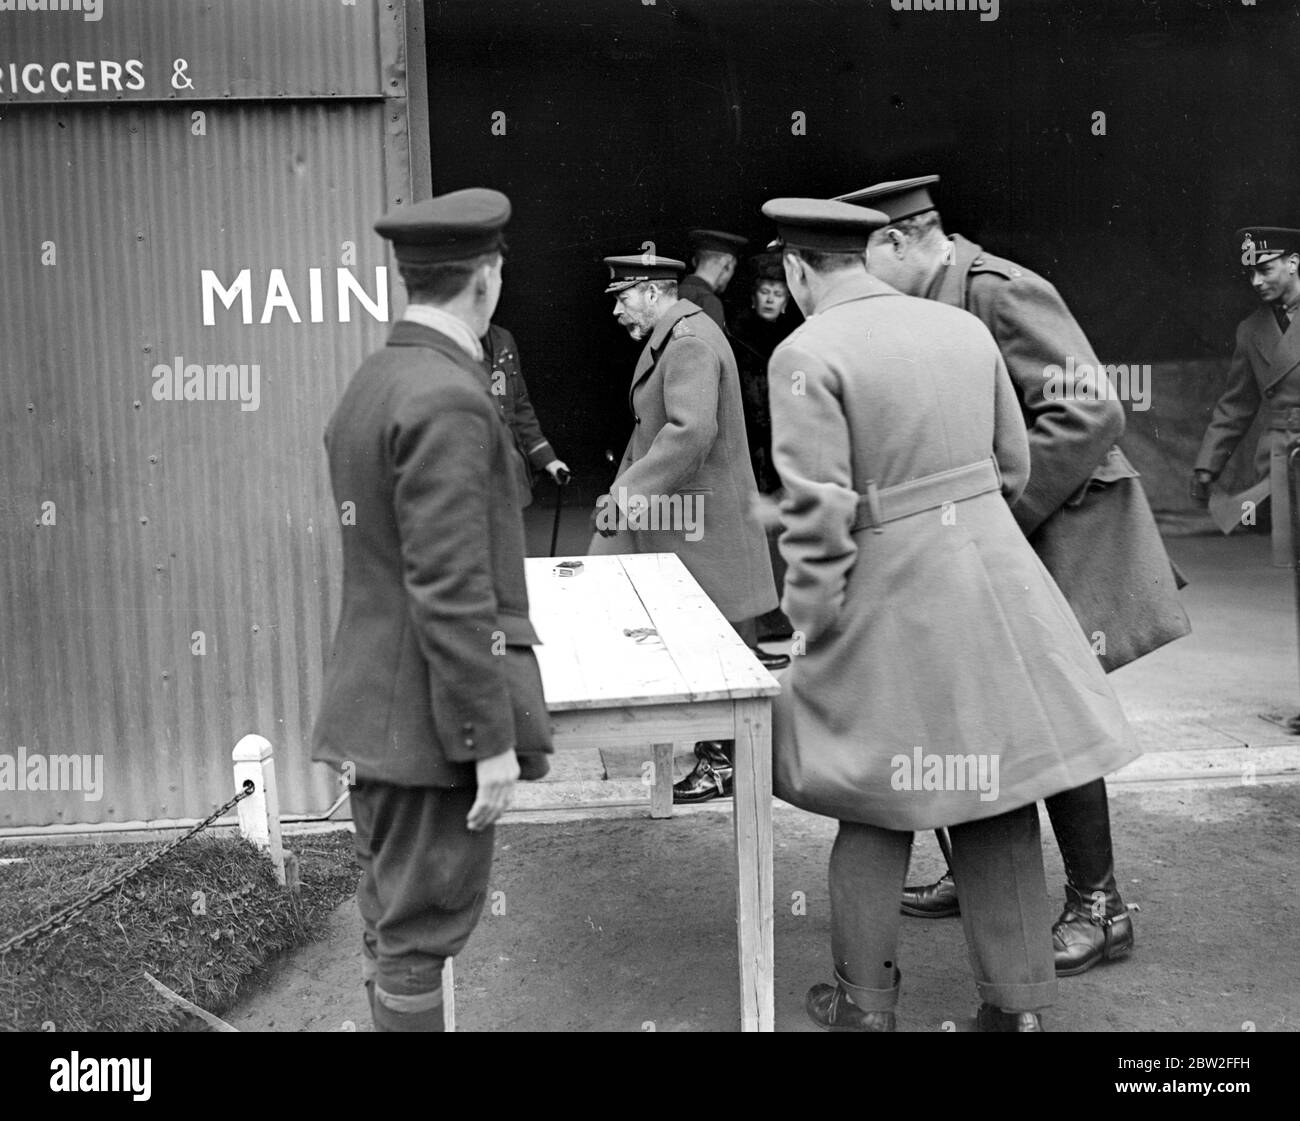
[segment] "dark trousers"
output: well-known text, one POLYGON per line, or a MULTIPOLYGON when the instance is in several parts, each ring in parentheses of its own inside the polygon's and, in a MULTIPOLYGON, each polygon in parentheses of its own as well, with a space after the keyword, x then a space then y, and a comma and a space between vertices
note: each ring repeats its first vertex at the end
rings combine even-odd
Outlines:
MULTIPOLYGON (((954 872, 961 887, 962 920, 976 986, 982 1000, 1006 1011, 1037 1011, 1055 1002, 1056 986, 1051 938, 1052 914, 1048 906, 1036 806, 1029 805, 1002 815, 951 827, 954 872)), ((900 919, 898 900, 907 868, 913 834, 842 821, 830 860, 832 950, 836 973, 856 1005, 867 1011, 889 1011, 897 1002, 900 977, 896 956, 900 919)))
POLYGON ((1047 797, 1044 801, 1064 863, 1068 882, 1086 896, 1097 890, 1108 891, 1113 889, 1113 853, 1107 792, 1104 779, 1100 778, 1082 786, 1047 797))
MULTIPOLYGON (((793 633, 789 620, 779 606, 757 618, 757 629, 760 638, 781 638, 788 637, 793 633)), ((776 593, 779 602, 783 595, 785 574, 787 566, 778 544, 783 527, 777 526, 768 529, 766 533, 770 559, 772 563, 776 593)))
POLYGON ((445 960, 460 953, 478 920, 485 899, 493 854, 494 829, 472 834, 464 823, 475 796, 475 788, 414 788, 367 781, 353 786, 350 797, 355 829, 355 852, 363 874, 356 893, 363 921, 363 981, 373 985, 373 1008, 376 1030, 405 1031, 441 1030, 442 1010, 441 974, 445 960))

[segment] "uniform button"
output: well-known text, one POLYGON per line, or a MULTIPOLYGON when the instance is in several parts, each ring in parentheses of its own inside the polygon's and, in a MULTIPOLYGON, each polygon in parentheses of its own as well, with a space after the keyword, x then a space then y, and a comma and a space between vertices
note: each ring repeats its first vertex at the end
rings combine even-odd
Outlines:
POLYGON ((470 722, 465 722, 462 726, 462 732, 467 733, 471 733, 473 730, 473 724, 470 722))
POLYGON ((1265 390, 1265 396, 1270 398, 1275 395, 1275 390, 1270 388, 1270 389, 1265 390))
POLYGON ((641 417, 637 416, 633 419, 635 419, 635 423, 639 425, 641 422, 641 417))
POLYGON ((464 746, 468 748, 472 748, 474 746, 475 742, 472 737, 467 737, 464 741, 464 746))

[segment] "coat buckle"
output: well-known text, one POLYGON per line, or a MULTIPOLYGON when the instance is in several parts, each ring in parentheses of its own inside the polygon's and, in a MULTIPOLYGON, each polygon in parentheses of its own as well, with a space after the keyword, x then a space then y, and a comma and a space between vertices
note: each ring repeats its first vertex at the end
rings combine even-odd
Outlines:
POLYGON ((879 495, 879 489, 875 481, 868 481, 865 492, 865 496, 871 523, 872 532, 879 534, 884 532, 883 526, 884 520, 879 495))

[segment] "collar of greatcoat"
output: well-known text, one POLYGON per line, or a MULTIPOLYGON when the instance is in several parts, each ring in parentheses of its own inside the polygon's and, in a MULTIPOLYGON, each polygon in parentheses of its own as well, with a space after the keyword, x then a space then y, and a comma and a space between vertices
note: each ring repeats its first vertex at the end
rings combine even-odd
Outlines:
POLYGON ((668 336, 672 329, 679 320, 689 315, 701 312, 701 308, 688 299, 680 297, 657 324, 649 337, 647 349, 657 352, 662 349, 668 336))
POLYGON ((675 325, 682 319, 693 314, 703 314, 701 308, 688 299, 679 298, 659 322, 649 336, 636 365, 629 390, 629 406, 634 412, 633 395, 637 386, 654 368, 660 352, 666 344, 675 325))
POLYGON ((951 260, 940 267, 924 296, 952 306, 966 309, 969 275, 973 264, 983 253, 982 247, 957 234, 948 236, 951 247, 951 260))
POLYGON ((1246 320, 1248 337, 1267 366, 1267 375, 1262 381, 1263 388, 1268 388, 1290 373, 1300 362, 1300 324, 1293 323, 1284 335, 1280 331, 1271 306, 1262 306, 1246 320))
POLYGON ((901 295, 898 291, 884 282, 864 272, 835 282, 826 291, 811 314, 820 314, 835 306, 865 298, 884 295, 901 295))

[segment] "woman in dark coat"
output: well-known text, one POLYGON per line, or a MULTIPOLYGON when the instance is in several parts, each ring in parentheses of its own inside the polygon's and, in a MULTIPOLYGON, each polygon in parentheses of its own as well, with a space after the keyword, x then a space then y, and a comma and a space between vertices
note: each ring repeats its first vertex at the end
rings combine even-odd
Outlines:
MULTIPOLYGON (((731 341, 738 368, 750 456, 759 494, 779 496, 781 481, 772 460, 771 419, 768 398, 767 368, 772 352, 802 321, 802 316, 789 297, 779 253, 771 252, 751 258, 750 305, 732 319, 731 341)), ((792 632, 788 621, 779 607, 758 618, 758 637, 763 640, 787 638, 792 632)), ((773 526, 768 532, 768 543, 778 596, 784 579, 785 565, 777 545, 779 527, 773 526)))

